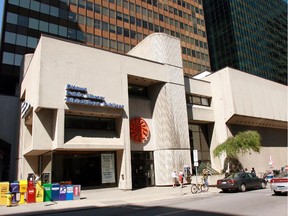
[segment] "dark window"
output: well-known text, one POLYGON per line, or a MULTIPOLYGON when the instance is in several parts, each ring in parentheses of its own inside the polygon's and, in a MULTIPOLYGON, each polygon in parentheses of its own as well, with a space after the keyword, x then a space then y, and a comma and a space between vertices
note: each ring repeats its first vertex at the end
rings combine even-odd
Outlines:
POLYGON ((148 90, 146 86, 142 86, 130 84, 128 86, 128 90, 129 96, 137 96, 148 97, 148 90))
POLYGON ((110 130, 114 131, 115 129, 115 119, 107 118, 90 117, 86 116, 79 116, 69 115, 65 115, 65 128, 68 129, 88 130, 110 130))
POLYGON ((186 103, 189 104, 195 105, 210 106, 210 104, 211 98, 207 97, 200 96, 196 95, 186 95, 186 103))

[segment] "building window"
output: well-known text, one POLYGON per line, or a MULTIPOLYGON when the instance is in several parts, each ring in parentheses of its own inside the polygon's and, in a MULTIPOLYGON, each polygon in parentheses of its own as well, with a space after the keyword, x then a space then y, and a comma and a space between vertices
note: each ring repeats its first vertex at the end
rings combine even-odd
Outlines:
POLYGON ((88 130, 98 130, 111 131, 115 131, 115 119, 109 118, 89 117, 87 116, 65 115, 65 129, 69 129, 88 130))
POLYGON ((188 95, 187 93, 186 98, 186 103, 188 104, 197 105, 206 106, 210 106, 211 98, 209 97, 194 95, 188 95))
POLYGON ((128 86, 128 90, 129 96, 135 96, 148 97, 148 90, 146 86, 135 85, 133 84, 129 84, 128 86))

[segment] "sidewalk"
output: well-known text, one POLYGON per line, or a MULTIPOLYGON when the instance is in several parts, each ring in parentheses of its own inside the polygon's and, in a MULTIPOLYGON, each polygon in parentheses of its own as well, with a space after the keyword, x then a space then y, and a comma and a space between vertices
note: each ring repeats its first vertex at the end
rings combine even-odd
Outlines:
POLYGON ((91 190, 81 190, 81 200, 73 200, 49 202, 35 203, 24 204, 10 207, 0 206, 1 215, 13 215, 18 214, 25 215, 33 214, 33 212, 40 212, 57 210, 57 212, 62 211, 66 211, 70 209, 90 208, 95 207, 104 207, 116 205, 143 204, 151 204, 155 201, 160 201, 166 199, 173 199, 178 198, 184 199, 191 198, 199 196, 206 196, 212 193, 219 193, 220 190, 215 187, 210 187, 208 192, 195 194, 192 194, 190 190, 191 185, 187 185, 183 188, 177 187, 173 188, 171 187, 151 187, 130 191, 132 190, 127 191, 121 190, 117 188, 95 189, 91 190))

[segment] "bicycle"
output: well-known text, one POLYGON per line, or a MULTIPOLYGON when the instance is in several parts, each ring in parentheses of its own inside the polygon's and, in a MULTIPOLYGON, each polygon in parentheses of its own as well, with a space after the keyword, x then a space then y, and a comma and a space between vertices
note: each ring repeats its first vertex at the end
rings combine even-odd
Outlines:
POLYGON ((204 182, 203 178, 201 183, 192 183, 191 188, 191 192, 192 194, 196 194, 198 192, 207 192, 209 189, 209 185, 204 183, 204 182))

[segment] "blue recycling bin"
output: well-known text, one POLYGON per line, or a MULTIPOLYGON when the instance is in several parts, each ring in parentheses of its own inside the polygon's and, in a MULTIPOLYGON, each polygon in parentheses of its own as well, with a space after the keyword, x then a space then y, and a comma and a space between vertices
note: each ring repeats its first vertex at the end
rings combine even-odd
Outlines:
POLYGON ((51 195, 52 201, 58 201, 59 199, 59 195, 60 187, 59 183, 54 183, 53 185, 52 183, 51 191, 51 195))
POLYGON ((66 185, 60 185, 59 192, 59 200, 66 200, 66 196, 67 190, 66 185))
POLYGON ((12 203, 18 203, 20 199, 20 190, 19 192, 20 187, 19 182, 12 182, 14 183, 10 183, 10 192, 11 192, 13 196, 12 197, 12 203))
POLYGON ((66 200, 73 200, 73 187, 74 189, 73 185, 66 185, 66 200))

